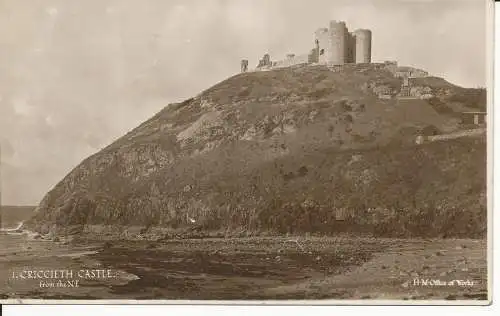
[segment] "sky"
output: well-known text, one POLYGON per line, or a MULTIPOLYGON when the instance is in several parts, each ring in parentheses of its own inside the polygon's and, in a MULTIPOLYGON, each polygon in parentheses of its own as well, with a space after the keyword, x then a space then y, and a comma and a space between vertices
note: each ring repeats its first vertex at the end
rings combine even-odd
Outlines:
POLYGON ((372 30, 372 61, 397 60, 400 64, 422 68, 453 83, 468 87, 486 86, 486 0, 181 0, 0 0, 0 144, 2 148, 2 203, 13 205, 36 205, 50 189, 85 158, 99 150, 152 116, 169 103, 182 101, 239 72, 241 59, 249 59, 249 67, 255 67, 264 53, 269 53, 272 59, 281 59, 288 53, 307 53, 313 46, 313 32, 320 27, 327 27, 330 20, 345 20, 349 29, 367 28, 372 30))

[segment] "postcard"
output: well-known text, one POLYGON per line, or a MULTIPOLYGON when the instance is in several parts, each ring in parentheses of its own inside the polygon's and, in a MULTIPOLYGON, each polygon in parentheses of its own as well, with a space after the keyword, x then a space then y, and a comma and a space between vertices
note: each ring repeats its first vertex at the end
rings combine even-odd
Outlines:
POLYGON ((81 303, 144 304, 430 304, 488 305, 491 301, 491 136, 493 38, 493 1, 480 0, 48 0, 0 1, 0 220, 0 302, 11 304, 81 303))

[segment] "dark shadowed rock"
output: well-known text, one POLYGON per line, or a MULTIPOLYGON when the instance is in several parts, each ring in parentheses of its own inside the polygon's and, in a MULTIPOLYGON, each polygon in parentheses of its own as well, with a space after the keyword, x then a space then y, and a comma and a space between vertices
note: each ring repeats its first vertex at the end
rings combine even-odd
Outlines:
MULTIPOLYGON (((79 234, 94 226, 131 228, 138 227, 145 233, 156 227, 177 231, 171 236, 208 236, 206 232, 223 233, 244 232, 292 234, 314 232, 329 234, 338 232, 371 233, 382 236, 482 236, 486 228, 486 179, 485 172, 486 146, 483 138, 467 138, 414 146, 415 136, 423 130, 443 131, 458 127, 455 116, 438 112, 424 100, 380 100, 368 89, 361 88, 373 82, 396 87, 401 83, 383 70, 335 73, 319 65, 236 75, 183 102, 169 105, 153 117, 96 154, 86 159, 55 186, 43 199, 34 215, 26 224, 30 229, 64 235, 79 234), (336 219, 337 210, 342 210, 342 220, 336 219)), ((462 92, 462 88, 439 82, 443 97, 462 92)))

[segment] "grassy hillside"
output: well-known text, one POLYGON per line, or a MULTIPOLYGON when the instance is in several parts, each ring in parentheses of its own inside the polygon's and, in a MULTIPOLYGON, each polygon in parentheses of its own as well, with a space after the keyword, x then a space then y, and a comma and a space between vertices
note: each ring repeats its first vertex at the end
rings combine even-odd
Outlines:
MULTIPOLYGON (((87 159, 70 173, 45 197, 28 225, 38 231, 60 233, 68 229, 77 233, 90 225, 140 226, 145 231, 158 227, 202 233, 212 231, 285 234, 355 232, 387 236, 483 236, 486 228, 485 187, 485 139, 475 138, 414 146, 415 136, 425 130, 450 131, 459 128, 456 119, 431 102, 419 100, 379 100, 370 88, 379 85, 400 85, 400 81, 384 70, 371 69, 333 73, 325 67, 299 67, 236 75, 181 103, 171 105, 99 153, 87 159)), ((446 105, 446 99, 463 90, 442 80, 432 79, 427 83, 447 92, 435 98, 446 105)), ((454 103, 468 102, 458 93, 454 103)))

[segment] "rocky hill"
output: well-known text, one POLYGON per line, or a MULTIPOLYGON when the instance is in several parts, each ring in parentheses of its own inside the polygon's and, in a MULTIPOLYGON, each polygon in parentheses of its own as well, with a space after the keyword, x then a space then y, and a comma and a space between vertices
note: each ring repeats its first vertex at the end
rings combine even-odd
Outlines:
POLYGON ((425 82, 435 93, 434 101, 414 100, 378 99, 371 88, 381 85, 400 86, 402 82, 383 69, 348 70, 334 73, 321 65, 238 74, 183 102, 169 105, 149 120, 98 153, 86 159, 47 194, 26 226, 41 233, 70 234, 102 227, 140 228, 142 234, 155 230, 197 233, 220 232, 224 234, 283 233, 299 234, 311 232, 330 234, 341 232, 367 233, 383 236, 483 236, 486 228, 486 143, 484 138, 468 138, 415 146, 415 136, 429 130, 439 134, 461 129, 454 108, 470 107, 473 97, 462 97, 469 90, 452 85, 438 78, 425 82), (439 111, 435 103, 448 105, 448 111, 439 111))

